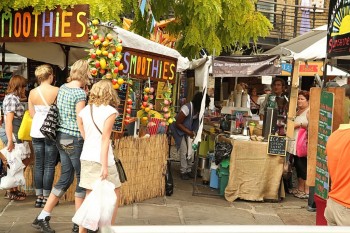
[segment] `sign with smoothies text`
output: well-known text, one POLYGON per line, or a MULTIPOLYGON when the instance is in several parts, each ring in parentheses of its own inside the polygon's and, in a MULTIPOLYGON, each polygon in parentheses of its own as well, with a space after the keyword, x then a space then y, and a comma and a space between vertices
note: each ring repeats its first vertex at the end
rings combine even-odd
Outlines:
POLYGON ((43 12, 34 12, 32 7, 18 10, 0 11, 1 24, 0 25, 0 42, 88 42, 87 21, 89 17, 89 5, 75 5, 74 8, 67 8, 63 10, 59 6, 52 10, 47 10, 43 12))
POLYGON ((178 59, 158 54, 155 54, 148 52, 126 47, 123 47, 123 55, 122 62, 125 68, 120 72, 124 75, 128 75, 131 77, 135 78, 148 80, 149 77, 150 80, 158 82, 159 81, 164 82, 168 81, 171 83, 175 83, 176 78, 177 60, 178 59))

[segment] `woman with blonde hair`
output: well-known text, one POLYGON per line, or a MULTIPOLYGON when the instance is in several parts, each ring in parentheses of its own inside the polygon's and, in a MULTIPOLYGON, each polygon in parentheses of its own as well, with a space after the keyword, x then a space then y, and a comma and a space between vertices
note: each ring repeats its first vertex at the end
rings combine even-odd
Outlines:
MULTIPOLYGON (((75 173, 77 181, 77 184, 75 192, 75 206, 76 210, 79 208, 83 201, 85 196, 85 189, 79 186, 80 176, 80 157, 84 141, 77 124, 77 117, 80 111, 85 107, 86 101, 86 92, 82 89, 89 81, 89 66, 87 60, 77 60, 71 68, 69 78, 67 79, 68 83, 62 85, 58 91, 57 100, 57 105, 59 112, 59 119, 58 130, 56 140, 56 144, 59 151, 61 164, 61 174, 59 180, 52 189, 44 208, 32 224, 32 226, 46 233, 56 232, 50 227, 49 223, 52 210, 55 207, 59 200, 65 193, 73 182, 75 173)), ((75 224, 73 227, 72 232, 77 232, 78 228, 75 224)))
MULTIPOLYGON (((27 84, 27 79, 19 75, 15 75, 10 79, 4 100, 3 101, 3 105, 4 123, 0 129, 0 138, 7 149, 10 153, 15 147, 15 144, 23 143, 18 138, 18 133, 23 117, 25 110, 25 106, 21 103, 20 99, 26 99, 25 93, 25 89, 27 84)), ((21 201, 26 198, 26 193, 19 191, 17 187, 5 192, 5 198, 21 201)), ((22 162, 27 166, 30 161, 29 157, 24 157, 26 158, 22 158, 22 162)), ((7 161, 5 156, 1 154, 1 159, 6 166, 7 161)))
POLYGON ((39 208, 45 206, 48 197, 51 191, 53 183, 56 163, 58 154, 58 151, 56 146, 56 142, 47 138, 39 131, 46 117, 50 107, 56 100, 59 88, 51 85, 54 79, 52 66, 46 64, 45 65, 41 65, 36 68, 35 73, 39 86, 29 92, 28 105, 30 114, 33 119, 30 135, 32 137, 32 141, 35 157, 34 181, 36 196, 35 207, 39 208))
MULTIPOLYGON (((78 124, 80 131, 84 139, 85 140, 81 157, 81 173, 80 186, 86 189, 86 196, 91 192, 93 183, 99 179, 106 179, 115 185, 115 193, 118 201, 119 199, 119 191, 121 184, 114 160, 113 151, 110 140, 113 125, 118 114, 117 107, 119 104, 119 99, 116 92, 113 88, 110 80, 102 80, 93 85, 89 97, 89 104, 79 113, 78 124)), ((114 211, 111 224, 115 222, 118 207, 118 203, 117 201, 114 211)), ((85 232, 85 229, 81 228, 80 232, 85 232)))

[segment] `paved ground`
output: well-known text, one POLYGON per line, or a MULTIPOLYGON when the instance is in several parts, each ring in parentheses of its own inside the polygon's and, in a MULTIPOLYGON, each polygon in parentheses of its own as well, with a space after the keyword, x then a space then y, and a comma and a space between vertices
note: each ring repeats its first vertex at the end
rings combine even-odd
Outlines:
MULTIPOLYGON (((236 201, 232 203, 227 202, 223 197, 205 197, 192 195, 192 185, 191 181, 183 181, 179 179, 178 171, 173 171, 175 185, 174 194, 170 197, 163 197, 155 198, 139 203, 135 203, 131 205, 120 207, 116 225, 225 225, 231 224, 240 225, 315 225, 316 213, 311 213, 306 210, 307 200, 300 200, 290 195, 284 200, 278 203, 264 202, 256 202, 236 201)), ((24 201, 12 201, 2 198, 4 191, 0 190, 0 233, 18 233, 25 232, 27 233, 38 232, 29 225, 41 210, 34 207, 35 196, 30 196, 24 201)), ((74 206, 72 202, 65 202, 58 205, 54 210, 51 222, 52 227, 56 232, 69 233, 72 226, 71 219, 74 214, 74 206)), ((208 192, 217 193, 208 189, 208 192)))

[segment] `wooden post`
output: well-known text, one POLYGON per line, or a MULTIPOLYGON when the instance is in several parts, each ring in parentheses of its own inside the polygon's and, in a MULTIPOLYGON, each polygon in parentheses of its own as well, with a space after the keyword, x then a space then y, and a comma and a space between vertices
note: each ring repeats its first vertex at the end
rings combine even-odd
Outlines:
POLYGON ((314 87, 310 89, 309 109, 308 130, 308 150, 307 173, 307 177, 306 184, 309 186, 315 186, 316 163, 317 148, 318 140, 318 132, 319 116, 321 92, 321 88, 317 87, 314 87))
MULTIPOLYGON (((315 186, 316 164, 317 147, 318 137, 318 130, 319 116, 320 104, 321 88, 311 88, 310 95, 310 99, 309 103, 310 109, 309 121, 308 130, 308 152, 307 175, 307 179, 306 184, 309 186, 315 186)), ((345 109, 344 108, 345 89, 337 87, 338 88, 327 88, 327 91, 334 93, 334 100, 333 121, 332 132, 338 129, 340 124, 346 123, 343 118, 345 109)))
POLYGON ((287 137, 291 139, 294 139, 294 120, 296 113, 296 108, 298 95, 299 81, 299 61, 293 61, 293 68, 291 84, 291 90, 289 102, 288 116, 287 123, 287 137))

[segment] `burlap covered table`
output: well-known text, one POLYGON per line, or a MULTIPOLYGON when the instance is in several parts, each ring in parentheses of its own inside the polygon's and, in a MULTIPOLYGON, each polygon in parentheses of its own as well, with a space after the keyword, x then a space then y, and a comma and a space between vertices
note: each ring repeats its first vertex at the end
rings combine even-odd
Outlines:
POLYGON ((276 156, 267 154, 267 142, 245 141, 231 140, 233 147, 230 160, 230 172, 228 184, 225 190, 225 197, 228 201, 232 202, 238 198, 245 200, 255 201, 272 200, 278 200, 281 198, 285 197, 285 195, 282 183, 282 179, 283 165, 285 157, 276 156))

